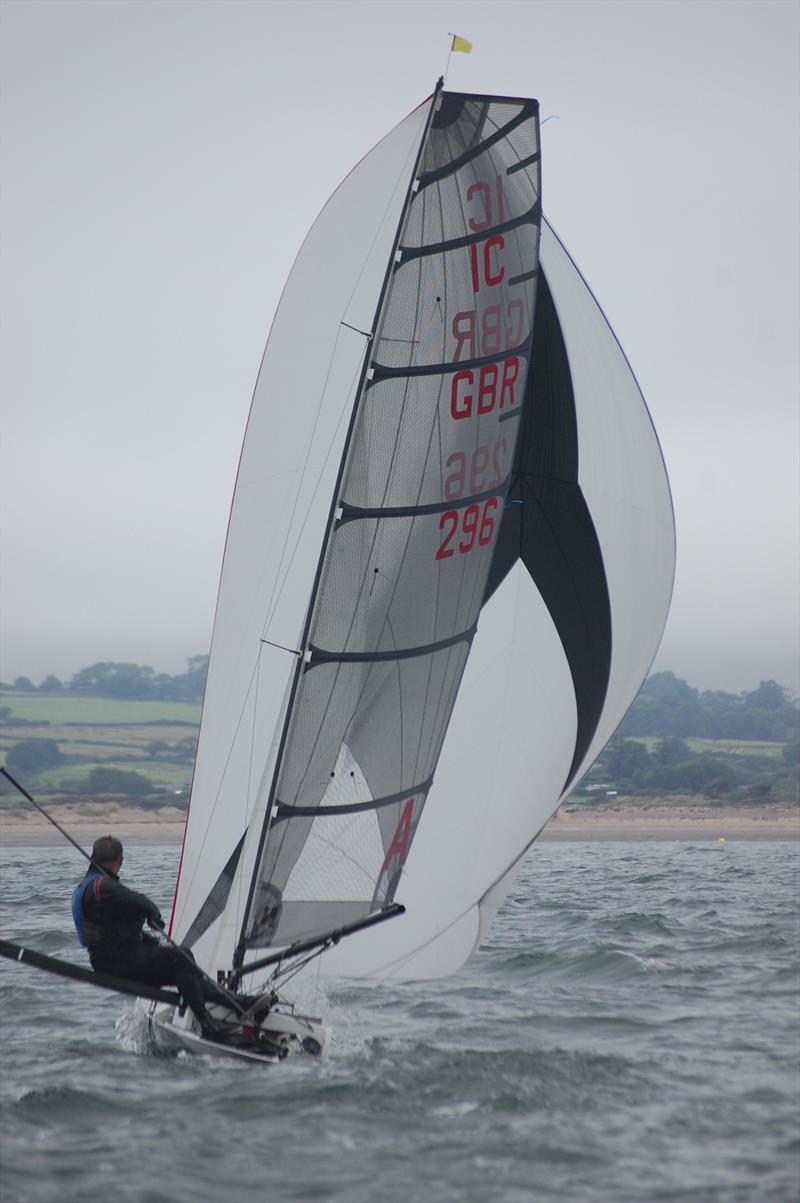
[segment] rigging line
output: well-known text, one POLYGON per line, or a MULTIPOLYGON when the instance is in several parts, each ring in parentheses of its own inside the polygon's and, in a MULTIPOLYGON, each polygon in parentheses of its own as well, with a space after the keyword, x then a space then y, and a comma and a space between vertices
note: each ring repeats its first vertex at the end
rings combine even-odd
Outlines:
POLYGON ((320 981, 321 960, 319 960, 317 966, 317 971, 315 981, 314 1004, 314 1010, 317 1011, 317 1007, 320 987, 319 985, 320 981))
MULTIPOLYGON (((408 178, 408 166, 409 162, 415 154, 418 144, 416 137, 409 148, 395 177, 395 183, 376 228, 374 235, 367 251, 363 258, 361 267, 350 294, 344 306, 343 312, 347 312, 363 276, 391 207, 399 186, 408 178)), ((374 330, 369 337, 374 338, 374 330)))
MULTIPOLYGON (((330 838, 315 830, 314 837, 336 853, 364 878, 370 888, 374 887, 374 881, 370 870, 356 860, 354 856, 338 845, 330 838)), ((344 838, 348 831, 358 826, 360 820, 354 816, 350 824, 341 825, 341 831, 340 838, 344 838)))
MULTIPOLYGON (((82 847, 32 796, 3 766, 0 772, 23 797, 33 805, 88 862, 93 867, 106 877, 110 878, 113 876, 107 868, 99 864, 82 847)), ((161 934, 169 945, 177 950, 197 971, 204 978, 216 987, 216 984, 195 961, 190 954, 161 930, 161 934)), ((223 990, 236 1011, 241 1012, 241 1006, 235 996, 223 990)))
MULTIPOLYGON (((392 603, 397 590, 397 583, 410 546, 413 522, 408 535, 399 566, 398 575, 395 579, 395 585, 388 603, 383 624, 378 639, 382 636, 388 622, 393 641, 396 646, 389 616, 392 603)), ((404 390, 403 405, 396 432, 392 456, 392 460, 396 457, 400 429, 402 425, 402 415, 408 403, 408 380, 404 390)), ((416 329, 420 319, 420 307, 421 291, 418 287, 417 293, 416 312, 415 314, 414 327, 416 329)), ((462 224, 466 225, 467 219, 463 203, 463 199, 459 196, 459 202, 461 210, 462 224)), ((441 188, 437 180, 437 193, 439 201, 440 213, 440 221, 443 225, 443 220, 441 206, 441 188)), ((424 227, 427 196, 423 191, 422 202, 423 206, 422 221, 424 227)), ((420 483, 417 492, 417 501, 424 485, 424 466, 420 479, 420 483)), ((436 708, 441 716, 442 711, 441 709, 444 693, 440 692, 436 708)), ((386 310, 388 310, 395 282, 393 278, 386 304, 386 310)), ((429 440, 426 455, 426 465, 432 452, 431 440, 429 440)), ((387 483, 384 490, 383 501, 387 496, 389 484, 389 480, 387 477, 387 483)), ((436 424, 436 415, 438 412, 438 404, 436 410, 432 418, 432 423, 436 424)), ((377 523, 373 537, 373 551, 375 540, 377 537, 377 523)), ((444 261, 445 251, 440 251, 439 253, 444 261)), ((470 165, 474 175, 477 168, 473 165, 470 165)), ((462 575, 466 570, 466 564, 462 569, 462 575)), ((440 397, 441 395, 442 382, 440 380, 440 397)), ((429 670, 429 680, 432 669, 431 667, 429 670)), ((413 199, 418 203, 418 196, 413 199)), ((452 656, 448 655, 447 659, 450 660, 452 656)), ((437 596, 438 594, 438 580, 437 582, 437 596)), ((398 664, 398 673, 400 672, 398 664)), ((401 705, 401 714, 402 712, 402 703, 401 705)), ((363 696, 363 688, 361 692, 363 696)), ((426 697, 428 692, 426 689, 426 697)), ((441 722, 440 718, 437 722, 441 722)), ((461 674, 458 674, 460 679, 461 674)))
POLYGON ((409 961, 450 930, 476 907, 477 903, 471 903, 459 914, 455 917, 440 930, 436 932, 411 951, 400 956, 380 966, 364 976, 372 978, 384 973, 388 970, 400 966, 409 961))
MULTIPOLYGON (((279 962, 276 969, 269 979, 270 983, 274 983, 273 989, 277 989, 279 982, 281 991, 295 977, 314 960, 318 959, 335 945, 334 941, 330 941, 310 952, 298 961, 292 963, 281 969, 282 962, 279 962)), ((322 963, 319 959, 317 969, 317 981, 319 978, 319 970, 322 963)))
MULTIPOLYGON (((304 783, 311 769, 312 760, 330 709, 343 665, 338 665, 329 695, 322 712, 320 725, 305 772, 299 783, 299 789, 304 788, 304 783)), ((391 274, 382 306, 383 316, 375 346, 380 347, 382 340, 382 331, 396 288, 396 276, 391 274)), ((408 403, 409 382, 404 388, 402 405, 397 421, 389 465, 394 463, 397 453, 403 417, 408 403)), ((385 615, 388 615, 397 590, 397 585, 408 548, 413 527, 412 520, 406 545, 390 597, 386 605, 385 615)), ((379 520, 374 526, 370 543, 365 559, 367 563, 373 562, 380 524, 379 520)), ((364 675, 353 709, 353 718, 358 713, 371 673, 367 671, 364 675)), ((346 647, 358 617, 358 599, 356 601, 343 643, 346 647)), ((418 288, 412 329, 416 332, 419 322, 421 289, 418 288)), ((381 500, 386 500, 391 484, 391 470, 387 474, 381 500)), ((416 193, 410 200, 403 228, 407 227, 411 212, 417 199, 416 193)), ((386 616, 376 636, 376 645, 380 643, 386 626, 386 616)), ((342 478, 340 496, 346 492, 348 472, 342 478)), ((368 578, 365 571, 358 594, 362 595, 368 578)), ((425 207, 425 198, 423 193, 422 206, 422 219, 424 225, 425 207)), ((345 728, 342 738, 348 736, 352 721, 345 728)), ((363 428, 364 416, 357 424, 359 429, 363 428)), ((354 427, 353 444, 356 438, 356 431, 354 427)), ((398 230, 398 241, 401 234, 398 230)))
MULTIPOLYGON (((336 667, 327 698, 323 707, 315 736, 309 751, 305 769, 298 783, 295 793, 295 798, 305 787, 308 776, 311 771, 323 733, 344 666, 341 662, 336 667)), ((358 600, 366 585, 367 577, 365 572, 362 576, 362 580, 348 628, 343 643, 346 647, 356 621, 358 612, 358 600)), ((367 559, 372 559, 377 533, 377 522, 376 525, 367 559)), ((361 687, 354 711, 358 708, 366 683, 361 687)), ((288 826, 282 834, 279 849, 279 853, 287 836, 288 826)), ((344 489, 346 475, 342 479, 341 493, 344 489)), ((340 738, 345 739, 350 723, 340 738)), ((297 689, 302 690, 303 682, 301 681, 297 689)), ((364 677, 368 678, 370 674, 367 672, 364 677)), ((309 626, 309 641, 311 633, 309 626)), ((355 441, 355 428, 353 435, 355 441)))
MULTIPOLYGON (((243 827, 242 850, 251 821, 252 815, 249 811, 252 794, 252 781, 256 722, 258 711, 258 697, 262 656, 262 650, 259 646, 254 672, 255 682, 255 690, 252 725, 250 735, 250 744, 248 760, 247 791, 244 801, 245 808, 244 813, 245 822, 243 827)), ((244 873, 238 871, 239 867, 239 861, 243 860, 241 853, 234 870, 234 878, 237 882, 236 899, 237 915, 241 914, 242 893, 244 873)), ((253 811, 256 809, 257 797, 253 801, 253 811)), ((225 906, 221 909, 224 914, 225 906)))
POLYGON ((302 655, 302 649, 291 648, 286 646, 264 638, 261 638, 259 643, 268 645, 287 652, 298 657, 302 655))
MULTIPOLYGON (((285 568, 284 575, 279 587, 273 587, 273 593, 267 611, 267 617, 262 630, 262 634, 268 630, 281 599, 315 501, 320 488, 325 468, 329 461, 343 421, 350 406, 350 401, 363 360, 362 356, 357 364, 343 402, 337 423, 330 441, 313 491, 307 507, 306 512, 297 534, 291 554, 285 568)), ((276 576, 276 585, 279 578, 291 526, 290 522, 281 555, 281 560, 276 576)))
POLYGON ((37 809, 59 832, 69 843, 73 845, 90 864, 105 876, 110 877, 111 875, 108 870, 93 860, 92 856, 87 853, 79 843, 56 821, 8 771, 5 767, 0 767, 0 772, 21 795, 37 809))
POLYGON ((373 337, 371 333, 364 331, 357 327, 345 321, 341 320, 339 324, 361 335, 369 340, 373 337))
MULTIPOLYGON (((256 661, 253 667, 242 705, 234 730, 233 736, 229 744, 227 755, 208 816, 205 830, 200 843, 200 848, 195 867, 195 876, 202 859, 206 844, 231 760, 236 742, 236 738, 240 729, 252 688, 258 665, 256 661)), ((192 800, 190 794, 189 811, 191 811, 192 800)), ((194 780, 191 793, 194 794, 194 780)))
MULTIPOLYGON (((262 627, 261 634, 265 635, 273 616, 282 592, 283 585, 288 575, 288 568, 277 597, 276 593, 292 529, 292 525, 299 503, 302 486, 307 474, 312 448, 318 427, 341 335, 341 326, 338 326, 328 361, 325 375, 319 395, 312 425, 306 445, 305 454, 286 527, 279 560, 272 586, 272 591, 265 607, 267 617, 262 627)), ((314 499, 330 453, 330 447, 320 470, 315 488, 312 494, 311 505, 314 499)), ((295 551, 307 519, 307 513, 295 545, 295 551)))
POLYGON ((457 645, 453 645, 447 652, 447 659, 441 673, 441 679, 435 704, 434 717, 431 725, 427 754, 429 764, 437 765, 450 717, 454 708, 461 681, 466 668, 467 656, 464 657, 459 670, 457 645), (455 660, 455 670, 452 669, 455 660))
MULTIPOLYGON (((397 680, 399 732, 400 764, 400 781, 405 780, 404 769, 404 759, 405 751, 404 728, 403 687, 403 675, 399 658, 395 663, 397 680)), ((397 651, 398 647, 389 612, 387 609, 386 619, 393 648, 397 651)))
MULTIPOLYGON (((300 488, 296 489, 295 497, 270 598, 266 607, 267 618, 262 629, 262 636, 268 630, 280 600, 304 530, 320 485, 324 468, 327 464, 347 406, 353 386, 360 369, 360 362, 356 368, 350 388, 346 394, 344 406, 327 452, 303 522, 296 538, 295 546, 276 596, 276 587, 280 576, 290 532, 300 493, 300 488)), ((395 184, 387 201, 368 248, 362 260, 361 267, 342 311, 347 313, 369 262, 399 186, 407 177, 408 163, 417 151, 417 140, 413 140, 395 176, 395 184)), ((329 382, 334 358, 338 348, 340 329, 337 333, 329 361, 300 477, 301 483, 305 479, 313 441, 329 382)), ((373 336, 340 319, 340 323, 372 340, 373 336)))
MULTIPOLYGON (((339 662, 329 693, 328 698, 323 708, 318 731, 313 743, 305 771, 299 782, 297 793, 305 788, 306 779, 311 770, 318 745, 338 686, 340 674, 343 670, 343 664, 339 662)), ((370 684, 371 670, 364 674, 353 708, 353 716, 342 735, 342 740, 347 741, 352 723, 360 708, 365 694, 370 684)), ((376 643, 380 642, 385 629, 389 611, 397 589, 398 578, 393 579, 379 573, 393 586, 383 623, 376 637, 376 643)), ((346 647, 358 615, 358 600, 356 602, 343 644, 346 647)), ((369 561, 373 558, 377 539, 378 525, 376 522, 368 554, 365 558, 369 561)), ((362 580, 359 595, 363 594, 368 578, 365 572, 362 576, 362 580)), ((372 595, 375 583, 375 573, 380 570, 373 570, 371 587, 367 602, 372 595)), ((389 476, 384 491, 384 499, 389 486, 389 476)), ((395 451, 400 424, 398 422, 398 434, 395 441, 395 451)), ((399 566, 402 568, 403 559, 399 566)), ((343 479, 343 490, 345 484, 343 479)))
MULTIPOLYGON (((396 461, 403 422, 409 402, 410 382, 407 378, 403 392, 402 403, 396 421, 395 433, 390 458, 390 469, 387 475, 381 499, 382 509, 388 495, 391 484, 391 467, 396 461)), ((390 611, 396 595, 400 577, 410 543, 413 530, 413 517, 404 548, 394 579, 392 591, 385 608, 385 616, 375 642, 379 644, 385 631, 390 611)), ((396 277, 392 275, 387 292, 383 308, 385 325, 385 317, 389 312, 396 287, 396 277)), ((421 309, 421 288, 419 278, 412 328, 416 334, 419 326, 421 309)), ((373 557, 381 520, 375 523, 369 552, 369 560, 373 557)), ((430 451, 428 447, 417 493, 418 501, 424 482, 424 471, 430 451)), ((410 203, 404 227, 407 227, 412 210, 419 199, 416 193, 410 203)), ((424 228, 426 212, 426 198, 423 193, 422 202, 421 224, 424 228)), ((348 639, 351 632, 355 618, 355 612, 348 631, 348 639)), ((365 578, 362 582, 362 589, 366 582, 365 578)), ((418 274, 421 276, 421 265, 418 274)), ((380 337, 378 345, 383 341, 380 337)))
MULTIPOLYGON (((302 644, 307 644, 315 614, 322 575, 333 535, 333 521, 337 500, 354 434, 359 407, 359 397, 364 392, 369 362, 365 359, 362 364, 354 402, 345 436, 343 451, 327 521, 327 531, 319 556, 303 625, 302 644)), ((392 277, 392 265, 404 230, 407 225, 415 179, 429 137, 436 101, 441 88, 437 84, 437 89, 424 113, 424 127, 420 137, 414 144, 414 162, 403 201, 397 230, 392 243, 391 253, 377 300, 375 317, 372 323, 377 335, 381 333, 387 293, 392 277)), ((287 708, 278 745, 272 780, 269 790, 265 819, 260 834, 256 857, 259 861, 266 849, 271 823, 271 808, 281 776, 296 701, 303 677, 302 666, 298 665, 292 680, 287 708)), ((254 876, 249 890, 239 941, 234 957, 234 968, 240 968, 244 957, 246 923, 255 893, 256 881, 254 876)), ((335 681, 340 673, 337 668, 335 681)))
MULTIPOLYGON (((305 787, 306 780, 312 768, 330 707, 343 665, 337 663, 327 700, 322 711, 322 716, 318 725, 316 734, 307 755, 306 766, 294 793, 295 799, 305 787)), ((272 870, 282 855, 284 845, 292 829, 290 820, 282 824, 277 845, 272 851, 275 840, 273 833, 278 821, 277 806, 271 814, 265 815, 266 827, 266 836, 263 841, 262 860, 264 852, 271 850, 272 870)), ((278 787, 282 782, 284 764, 275 782, 275 798, 277 798, 278 787)), ((310 827, 304 838, 300 851, 295 859, 295 864, 304 850, 310 831, 310 827)), ((296 696, 300 697, 304 679, 302 676, 299 682, 296 696)), ((257 871, 261 872, 260 864, 257 871)))
MULTIPOLYGON (((268 630, 282 595, 304 531, 320 486, 325 467, 328 462, 352 394, 355 383, 363 362, 363 356, 357 364, 335 429, 328 448, 301 526, 296 538, 294 548, 277 594, 274 587, 267 608, 267 619, 262 630, 262 634, 268 630)), ((387 203, 350 295, 343 309, 347 311, 362 277, 386 217, 399 181, 405 178, 405 170, 412 152, 410 149, 396 178, 395 188, 387 203)), ((311 446, 329 381, 335 355, 338 346, 339 336, 338 331, 329 363, 301 476, 301 480, 305 478, 311 446)), ((276 585, 279 578, 299 494, 298 489, 289 523, 276 578, 276 585)), ((341 320, 340 324, 364 336, 371 342, 375 333, 369 334, 341 320)), ((354 397, 353 406, 359 398, 354 397)))

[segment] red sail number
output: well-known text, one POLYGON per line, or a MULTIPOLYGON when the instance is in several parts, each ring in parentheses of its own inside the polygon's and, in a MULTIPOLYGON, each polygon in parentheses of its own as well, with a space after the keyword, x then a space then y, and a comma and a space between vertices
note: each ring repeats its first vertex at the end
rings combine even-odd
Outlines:
POLYGON ((455 554, 455 548, 450 546, 455 536, 459 531, 463 537, 457 542, 457 549, 460 554, 468 554, 477 545, 485 548, 491 541, 495 528, 495 512, 499 505, 499 498, 491 497, 486 500, 482 508, 476 504, 469 505, 462 511, 447 511, 440 517, 439 528, 445 534, 434 557, 438 560, 450 558, 455 554))
POLYGON ((445 461, 445 467, 449 470, 444 481, 444 495, 446 500, 456 501, 466 494, 480 493, 489 488, 496 488, 504 481, 507 471, 508 445, 505 438, 500 437, 492 446, 480 445, 471 454, 461 451, 452 452, 445 461), (486 480, 490 471, 491 478, 486 480))

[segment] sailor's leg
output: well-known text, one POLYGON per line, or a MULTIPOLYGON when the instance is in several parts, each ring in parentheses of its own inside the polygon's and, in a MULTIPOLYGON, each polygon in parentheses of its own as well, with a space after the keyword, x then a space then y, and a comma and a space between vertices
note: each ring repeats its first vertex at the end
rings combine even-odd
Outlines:
POLYGON ((156 985, 174 985, 195 1016, 204 1025, 207 1019, 202 978, 199 971, 183 952, 175 947, 143 944, 125 952, 125 976, 145 984, 156 985))

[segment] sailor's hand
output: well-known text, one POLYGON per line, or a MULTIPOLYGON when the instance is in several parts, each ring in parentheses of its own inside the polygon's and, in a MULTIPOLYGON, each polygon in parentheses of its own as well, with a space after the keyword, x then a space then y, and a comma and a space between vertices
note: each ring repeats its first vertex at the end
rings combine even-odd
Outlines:
POLYGON ((157 911, 147 918, 147 923, 150 928, 159 930, 164 932, 165 924, 160 912, 157 911))

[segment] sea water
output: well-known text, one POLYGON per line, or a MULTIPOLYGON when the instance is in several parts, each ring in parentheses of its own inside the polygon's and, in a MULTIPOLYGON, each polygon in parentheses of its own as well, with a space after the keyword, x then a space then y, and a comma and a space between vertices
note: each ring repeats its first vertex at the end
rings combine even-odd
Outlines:
MULTIPOLYGON (((270 1067, 157 1053, 129 1000, 5 960, 2 964, 1 1197, 3 1203, 77 1203, 103 1197, 119 1203, 447 1203, 642 1203, 652 1200, 694 1203, 797 1203, 800 1193, 798 982, 798 845, 779 843, 649 843, 537 844, 478 955, 455 977, 430 983, 320 982, 305 987, 336 1033, 332 1054, 323 1059, 295 1058, 270 1067)), ((82 961, 70 929, 69 896, 80 867, 72 849, 11 849, 1 851, 1 936, 56 956, 82 961)), ((125 879, 168 909, 179 849, 132 846, 126 850, 125 879)))

